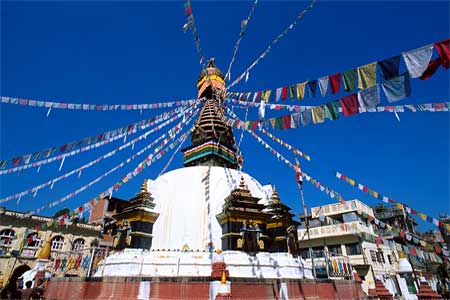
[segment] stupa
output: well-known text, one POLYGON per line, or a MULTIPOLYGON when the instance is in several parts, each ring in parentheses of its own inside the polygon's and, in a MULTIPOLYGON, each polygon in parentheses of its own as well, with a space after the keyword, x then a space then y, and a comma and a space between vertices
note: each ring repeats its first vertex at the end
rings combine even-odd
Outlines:
MULTIPOLYGON (((282 222, 274 222, 280 215, 280 209, 290 209, 282 204, 276 191, 269 185, 263 186, 252 176, 241 171, 233 131, 222 119, 223 110, 221 98, 225 91, 224 76, 211 58, 206 68, 200 74, 198 82, 198 98, 204 103, 191 136, 192 145, 182 150, 184 167, 170 171, 153 180, 146 180, 147 188, 130 201, 134 204, 123 214, 117 215, 118 223, 122 224, 133 215, 132 211, 146 212, 152 225, 152 231, 144 234, 152 238, 151 243, 132 243, 126 248, 107 257, 94 276, 210 276, 215 250, 220 250, 228 269, 230 278, 312 278, 310 265, 289 250, 286 237, 288 225, 296 224, 291 213, 284 212, 282 222), (146 210, 141 202, 136 202, 143 195, 151 196, 151 205, 146 210), (274 223, 286 225, 281 228, 275 228, 274 223), (135 245, 151 245, 151 247, 136 247, 135 245)), ((129 235, 133 236, 133 229, 129 235)))
POLYGON ((46 296, 53 299, 240 299, 295 299, 312 297, 316 299, 353 299, 363 296, 360 284, 350 280, 319 282, 313 280, 311 266, 298 255, 297 223, 290 212, 290 208, 283 203, 274 187, 260 184, 255 178, 241 170, 241 154, 237 148, 232 129, 222 121, 223 109, 222 102, 225 91, 224 75, 215 65, 214 60, 210 60, 198 79, 198 99, 202 101, 202 108, 191 135, 191 145, 182 150, 184 166, 165 173, 155 179, 146 180, 137 195, 126 204, 124 209, 114 216, 117 228, 113 251, 104 260, 93 276, 84 280, 69 278, 52 278, 47 286, 46 296))

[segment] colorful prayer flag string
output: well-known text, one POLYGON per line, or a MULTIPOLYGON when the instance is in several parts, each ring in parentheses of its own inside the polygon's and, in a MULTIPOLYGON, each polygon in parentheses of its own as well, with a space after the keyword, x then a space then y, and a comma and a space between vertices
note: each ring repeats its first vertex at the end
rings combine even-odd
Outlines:
POLYGON ((191 29, 193 34, 195 45, 200 58, 200 64, 204 67, 206 62, 204 56, 203 51, 201 47, 200 40, 198 34, 197 28, 191 5, 190 0, 186 0, 185 5, 184 3, 186 18, 187 16, 188 22, 183 26, 183 30, 186 32, 191 29))
POLYGON ((354 97, 348 98, 344 97, 340 100, 336 100, 323 105, 313 107, 297 113, 267 119, 257 120, 248 120, 244 122, 236 118, 232 119, 225 116, 222 117, 223 121, 230 126, 239 129, 255 130, 258 126, 263 125, 269 127, 269 123, 274 130, 283 130, 303 127, 315 124, 323 123, 327 118, 331 121, 337 120, 342 113, 345 116, 351 116, 360 113, 372 113, 389 112, 393 113, 416 112, 446 112, 450 111, 450 102, 446 102, 419 104, 414 104, 391 106, 380 106, 367 109, 359 104, 357 99, 358 97, 355 93, 354 97))
MULTIPOLYGON (((32 154, 23 155, 13 158, 12 161, 13 168, 2 170, 0 170, 0 175, 8 174, 34 167, 38 167, 64 158, 73 156, 92 149, 100 147, 114 141, 118 140, 154 125, 167 120, 180 111, 186 110, 186 107, 182 107, 145 120, 140 121, 111 131, 104 132, 98 135, 92 137, 88 137, 78 141, 62 145, 59 148, 62 154, 50 158, 57 150, 58 147, 54 147, 41 151, 35 152, 32 154), (37 160, 44 156, 46 159, 38 161, 37 160), (84 146, 82 148, 71 150, 80 146, 84 146), (26 164, 19 166, 21 162, 26 164), (64 152, 70 150, 70 152, 64 152)), ((7 166, 7 160, 0 162, 0 169, 7 166)))
POLYGON ((443 222, 437 219, 424 214, 413 209, 405 204, 396 201, 370 188, 339 172, 336 172, 336 177, 349 184, 370 195, 376 199, 390 204, 395 204, 399 209, 404 210, 408 213, 412 214, 417 216, 424 221, 431 223, 439 227, 444 228, 448 231, 450 231, 450 224, 443 223, 443 222))
MULTIPOLYGON (((117 165, 113 168, 109 170, 92 181, 58 200, 48 203, 35 210, 28 212, 24 217, 28 217, 34 214, 42 211, 43 209, 56 206, 64 202, 82 192, 101 180, 105 177, 117 170, 121 168, 127 163, 139 156, 159 142, 159 138, 138 152, 134 154, 126 160, 117 165)), ((177 140, 161 151, 161 149, 169 143, 169 141, 174 139, 176 134, 181 131, 183 127, 191 121, 195 115, 194 113, 190 118, 186 119, 185 123, 181 126, 177 127, 168 131, 170 138, 166 138, 155 148, 153 152, 146 157, 143 161, 139 163, 138 167, 131 173, 135 176, 143 170, 143 166, 153 161, 161 158, 167 151, 166 149, 171 149, 178 144, 179 140, 177 140)), ((117 189, 121 186, 117 183, 111 187, 106 190, 105 195, 107 192, 112 193, 113 189, 117 189)), ((132 178, 128 178, 127 181, 130 179, 132 178)))
MULTIPOLYGON (((388 96, 388 102, 394 102, 399 100, 399 92, 406 93, 404 83, 400 80, 404 79, 399 72, 400 60, 400 56, 404 60, 407 70, 406 74, 411 78, 415 78, 419 77, 422 80, 427 80, 433 75, 442 63, 444 71, 448 69, 447 65, 450 60, 450 39, 437 42, 413 50, 407 51, 393 57, 357 67, 349 70, 325 76, 312 80, 307 80, 294 84, 273 89, 274 93, 270 93, 271 89, 254 92, 228 92, 226 96, 237 99, 248 101, 253 93, 253 101, 263 98, 269 92, 272 96, 272 100, 278 101, 290 98, 292 100, 302 100, 309 94, 311 98, 317 95, 316 91, 318 85, 322 97, 326 96, 328 91, 332 94, 336 94, 341 92, 341 86, 346 93, 356 89, 367 89, 379 83, 383 82, 383 88, 388 96), (435 49, 438 57, 432 61, 433 48, 435 49), (383 76, 377 76, 377 66, 383 76)), ((236 83, 242 79, 245 72, 238 78, 236 83)), ((266 97, 267 103, 270 97, 266 97)), ((227 88, 233 87, 234 83, 227 88)))
POLYGON ((72 103, 60 102, 44 101, 21 98, 2 96, 0 102, 1 103, 19 105, 32 107, 36 107, 58 109, 74 110, 93 111, 99 111, 140 110, 138 111, 145 110, 166 108, 170 108, 176 106, 182 106, 191 105, 195 103, 196 99, 186 100, 182 100, 167 102, 156 103, 138 104, 90 104, 72 103))
POLYGON ((235 85, 241 81, 244 77, 248 77, 248 75, 251 69, 259 63, 259 61, 263 59, 270 51, 274 45, 286 35, 289 31, 293 29, 299 20, 313 7, 317 0, 312 0, 310 4, 302 11, 298 14, 293 22, 283 30, 280 34, 275 37, 267 48, 242 74, 227 87, 227 91, 228 90, 235 85))
POLYGON ((225 78, 226 79, 230 80, 231 74, 231 69, 237 55, 241 41, 244 36, 247 27, 253 14, 257 4, 258 0, 255 0, 247 18, 247 19, 242 21, 241 25, 241 29, 238 40, 237 41, 234 48, 234 52, 228 68, 226 73, 225 78))
MULTIPOLYGON (((322 183, 308 175, 307 173, 302 170, 303 176, 306 180, 311 183, 317 188, 321 191, 325 193, 332 198, 336 198, 339 202, 345 202, 344 198, 340 194, 326 186, 325 187, 322 183)), ((250 130, 246 130, 247 134, 248 133, 267 149, 278 159, 282 161, 290 167, 296 172, 296 165, 287 159, 281 154, 272 147, 258 136, 257 134, 250 130)))
MULTIPOLYGON (((134 145, 137 142, 143 139, 147 139, 147 136, 157 131, 181 117, 185 115, 185 113, 188 118, 194 108, 192 108, 185 112, 181 112, 165 122, 155 127, 125 144, 120 146, 105 154, 89 162, 78 168, 68 172, 58 177, 41 184, 33 187, 21 192, 0 199, 0 204, 11 200, 20 198, 30 193, 37 193, 37 191, 49 186, 53 189, 53 185, 59 181, 67 178, 75 174, 79 174, 85 169, 90 167, 104 159, 111 157, 120 151, 134 145)), ((156 143, 162 139, 165 138, 167 134, 164 134, 151 143, 156 143)), ((172 128, 173 131, 177 126, 182 126, 182 121, 172 128)), ((198 112, 198 108, 197 111, 193 113, 195 114, 198 112)))

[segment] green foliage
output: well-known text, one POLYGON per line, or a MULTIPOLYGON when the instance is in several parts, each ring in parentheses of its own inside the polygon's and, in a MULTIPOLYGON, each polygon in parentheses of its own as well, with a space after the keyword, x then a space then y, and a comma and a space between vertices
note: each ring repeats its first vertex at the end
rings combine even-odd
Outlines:
POLYGON ((70 210, 69 209, 65 207, 65 208, 62 209, 55 213, 52 218, 54 218, 54 219, 65 214, 69 214, 70 212, 70 210))

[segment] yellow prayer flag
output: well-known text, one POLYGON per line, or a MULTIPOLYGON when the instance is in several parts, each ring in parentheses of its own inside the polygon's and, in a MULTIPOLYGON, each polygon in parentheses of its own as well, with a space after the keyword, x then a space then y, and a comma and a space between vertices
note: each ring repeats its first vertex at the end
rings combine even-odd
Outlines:
POLYGON ((364 89, 372 86, 376 84, 376 68, 377 62, 373 62, 375 63, 368 64, 357 68, 358 76, 358 86, 360 89, 364 89))
POLYGON ((426 221, 427 216, 425 214, 421 213, 420 218, 424 221, 426 221))
POLYGON ((269 120, 271 124, 273 129, 275 128, 275 118, 270 118, 269 120))
POLYGON ((265 91, 264 92, 263 101, 267 103, 269 99, 271 92, 271 90, 267 90, 265 91))
POLYGON ((355 181, 353 179, 349 179, 349 184, 353 186, 355 185, 355 181))
POLYGON ((373 192, 373 197, 378 198, 378 192, 374 191, 373 192))
POLYGON ((307 81, 300 83, 296 84, 297 96, 298 100, 302 100, 304 97, 305 91, 305 87, 308 82, 309 81, 307 81))
POLYGON ((312 110, 312 116, 313 122, 314 124, 323 123, 324 121, 324 108, 321 106, 317 107, 314 107, 312 110))
POLYGON ((400 203, 395 204, 398 206, 396 207, 403 210, 403 205, 400 203))

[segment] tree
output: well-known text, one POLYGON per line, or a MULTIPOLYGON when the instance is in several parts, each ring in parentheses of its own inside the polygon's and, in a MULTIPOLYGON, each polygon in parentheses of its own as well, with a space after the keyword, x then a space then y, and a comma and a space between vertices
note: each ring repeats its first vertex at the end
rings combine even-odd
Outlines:
POLYGON ((70 212, 70 210, 69 209, 65 207, 65 208, 62 209, 55 213, 52 218, 54 219, 65 214, 69 214, 70 212))

